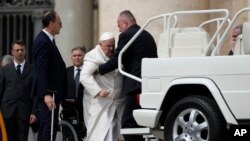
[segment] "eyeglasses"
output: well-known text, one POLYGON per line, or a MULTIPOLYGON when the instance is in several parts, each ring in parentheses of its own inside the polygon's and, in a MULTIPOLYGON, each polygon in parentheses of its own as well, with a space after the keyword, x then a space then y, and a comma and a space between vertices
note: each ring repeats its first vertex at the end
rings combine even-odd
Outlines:
POLYGON ((24 49, 13 49, 13 51, 18 52, 20 51, 23 52, 26 50, 24 49))

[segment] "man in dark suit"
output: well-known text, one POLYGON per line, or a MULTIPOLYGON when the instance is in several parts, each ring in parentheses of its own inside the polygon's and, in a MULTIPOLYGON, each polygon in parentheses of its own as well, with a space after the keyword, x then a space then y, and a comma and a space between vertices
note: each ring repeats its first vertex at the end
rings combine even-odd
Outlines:
POLYGON ((62 99, 67 91, 67 85, 66 66, 54 41, 54 36, 59 33, 62 26, 61 20, 59 16, 56 12, 51 11, 44 14, 42 18, 43 30, 38 34, 33 43, 32 49, 33 65, 33 87, 32 89, 33 93, 37 94, 39 105, 40 114, 39 115, 40 125, 40 129, 38 135, 38 141, 49 141, 50 139, 51 123, 52 109, 55 109, 54 116, 54 123, 53 130, 54 128, 53 136, 53 140, 55 140, 56 132, 58 123, 59 105, 62 99), (55 95, 55 100, 53 101, 51 90, 55 95))
POLYGON ((31 71, 33 67, 25 61, 25 57, 26 53, 25 45, 23 41, 15 41, 12 45, 12 49, 11 51, 14 58, 14 61, 0 69, 0 93, 1 109, 4 119, 7 131, 8 141, 27 141, 28 139, 29 124, 35 123, 37 119, 35 115, 36 115, 37 106, 35 102, 36 100, 32 94, 31 96, 32 75, 31 71))
MULTIPOLYGON (((142 58, 153 58, 157 57, 157 51, 156 44, 152 36, 147 31, 143 30, 142 32, 129 47, 123 56, 122 61, 123 65, 123 69, 127 72, 137 77, 141 77, 141 66, 142 58)), ((127 10, 121 12, 118 18, 118 26, 121 33, 119 36, 118 45, 113 58, 112 58, 106 63, 99 66, 99 73, 104 74, 113 70, 118 67, 118 55, 121 50, 135 34, 140 28, 137 24, 135 18, 131 12, 127 10)), ((122 118, 122 128, 134 128, 138 127, 138 126, 132 115, 133 110, 141 107, 136 102, 137 94, 141 94, 141 83, 130 78, 124 76, 123 84, 123 88, 122 92, 126 98, 125 106, 122 118)), ((139 141, 143 140, 142 136, 138 135, 124 135, 125 141, 139 141)))
POLYGON ((86 130, 84 122, 83 113, 83 89, 84 91, 83 84, 82 86, 79 82, 80 77, 80 73, 83 68, 83 61, 86 51, 87 50, 83 47, 76 47, 71 50, 71 58, 73 65, 73 66, 68 67, 67 70, 68 92, 64 100, 62 105, 63 107, 63 114, 64 120, 69 120, 66 118, 70 117, 75 116, 80 119, 79 120, 80 123, 77 124, 80 125, 74 128, 78 128, 77 131, 79 131, 78 135, 80 140, 86 136, 86 130))

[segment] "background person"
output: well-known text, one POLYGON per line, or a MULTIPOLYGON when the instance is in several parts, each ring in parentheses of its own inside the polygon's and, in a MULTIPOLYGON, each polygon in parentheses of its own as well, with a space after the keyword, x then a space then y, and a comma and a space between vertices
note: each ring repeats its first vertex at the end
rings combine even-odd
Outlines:
POLYGON ((120 133, 119 132, 119 124, 121 117, 124 103, 124 99, 121 94, 122 84, 122 77, 117 70, 112 71, 104 75, 94 74, 99 65, 104 63, 108 61, 113 55, 115 48, 115 40, 113 34, 109 32, 104 32, 100 38, 99 44, 94 49, 87 53, 84 59, 84 63, 83 68, 80 79, 81 83, 83 84, 85 89, 84 94, 84 98, 83 102, 84 108, 84 119, 86 124, 87 130, 87 137, 86 141, 118 141, 120 133))
POLYGON ((73 64, 74 65, 67 68, 67 78, 68 84, 67 82, 68 88, 68 92, 64 100, 62 105, 63 107, 63 118, 64 116, 66 121, 67 119, 67 117, 77 116, 77 115, 73 115, 77 112, 80 123, 79 122, 80 126, 74 128, 78 128, 77 130, 82 132, 80 132, 78 133, 79 139, 80 140, 86 136, 86 128, 84 123, 83 112, 83 94, 84 88, 79 82, 80 77, 80 73, 83 68, 83 60, 86 52, 86 48, 84 47, 76 47, 71 50, 71 59, 73 64))
POLYGON ((237 37, 241 34, 242 34, 242 29, 243 25, 241 24, 240 24, 238 25, 233 29, 231 37, 231 45, 232 49, 230 51, 228 55, 233 55, 236 49, 240 47, 241 46, 237 47, 236 46, 237 37))
POLYGON ((12 63, 13 61, 13 56, 11 55, 4 55, 2 58, 1 62, 1 66, 5 66, 12 63))
MULTIPOLYGON (((153 58, 157 57, 157 51, 156 44, 152 36, 147 31, 143 30, 141 34, 137 37, 124 54, 122 60, 123 65, 123 69, 127 72, 137 77, 141 77, 141 66, 142 58, 153 58)), ((117 68, 118 66, 118 55, 121 50, 135 34, 140 28, 137 24, 136 20, 132 13, 128 9, 120 13, 118 17, 118 23, 119 31, 122 33, 119 35, 118 46, 114 54, 114 57, 112 58, 106 63, 99 66, 99 73, 103 75, 117 68)), ((132 114, 133 110, 141 108, 136 102, 137 94, 141 94, 141 83, 130 78, 124 76, 123 82, 123 86, 122 93, 126 98, 125 106, 124 111, 122 118, 122 128, 134 128, 139 127, 136 122, 132 114)), ((141 135, 124 135, 125 141, 142 141, 143 139, 141 135)))
POLYGON ((62 26, 61 20, 59 16, 56 12, 51 11, 44 14, 42 18, 43 30, 38 34, 33 43, 32 49, 33 73, 33 93, 37 94, 38 99, 39 103, 39 108, 40 114, 39 112, 40 129, 38 133, 38 141, 50 141, 51 123, 51 110, 55 107, 54 118, 54 125, 53 140, 55 140, 58 122, 59 106, 62 98, 66 95, 67 89, 67 83, 66 66, 54 41, 54 36, 59 34, 60 30, 62 26), (51 90, 55 91, 55 101, 53 101, 52 94, 47 90, 51 90))
POLYGON ((37 107, 36 100, 32 94, 31 96, 32 75, 31 71, 33 67, 25 61, 25 57, 26 53, 25 44, 22 40, 18 41, 14 41, 12 44, 12 48, 11 52, 14 58, 14 62, 8 65, 3 67, 0 71, 0 93, 1 109, 4 119, 7 131, 8 141, 27 141, 28 139, 29 124, 33 124, 37 121, 36 114, 37 107))

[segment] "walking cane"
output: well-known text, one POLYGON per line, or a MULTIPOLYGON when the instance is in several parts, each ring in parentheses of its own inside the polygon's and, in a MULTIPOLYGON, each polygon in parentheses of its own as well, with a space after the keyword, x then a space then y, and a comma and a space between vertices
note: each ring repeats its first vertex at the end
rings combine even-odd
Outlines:
MULTIPOLYGON (((51 122, 51 137, 50 141, 53 141, 53 136, 54 122, 54 106, 52 109, 51 122)), ((54 91, 50 91, 53 95, 53 103, 55 100, 55 92, 54 91)))
MULTIPOLYGON (((52 109, 51 123, 51 141, 53 141, 53 132, 54 126, 53 128, 54 124, 54 106, 52 109)), ((55 94, 53 92, 53 103, 55 99, 55 94)))

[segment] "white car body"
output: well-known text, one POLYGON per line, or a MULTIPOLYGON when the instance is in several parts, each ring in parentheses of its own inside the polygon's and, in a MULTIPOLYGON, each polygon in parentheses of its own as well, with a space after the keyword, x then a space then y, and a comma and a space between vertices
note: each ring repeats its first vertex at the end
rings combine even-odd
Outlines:
MULTIPOLYGON (((225 41, 226 35, 230 34, 229 31, 237 18, 240 14, 246 11, 250 11, 250 8, 244 8, 235 14, 232 20, 228 20, 228 11, 224 9, 213 10, 183 11, 166 14, 154 17, 147 21, 144 25, 120 52, 119 59, 119 71, 124 75, 142 83, 142 92, 140 96, 140 104, 142 109, 133 110, 133 116, 138 124, 152 130, 149 131, 156 136, 152 131, 162 131, 166 134, 171 131, 170 139, 167 135, 159 135, 159 138, 169 140, 176 140, 176 138, 183 140, 197 138, 208 141, 213 140, 219 140, 214 138, 212 134, 218 135, 212 128, 214 123, 221 123, 215 118, 216 116, 226 123, 228 128, 232 125, 240 125, 244 124, 250 125, 250 114, 249 110, 250 106, 250 41, 250 23, 243 24, 243 32, 242 39, 239 40, 242 45, 240 49, 239 54, 230 56, 226 55, 222 56, 218 53, 222 45, 225 41), (150 22, 161 17, 168 20, 164 21, 165 32, 160 37, 161 39, 158 45, 158 54, 163 54, 164 57, 154 58, 144 58, 142 61, 141 78, 136 77, 123 71, 121 61, 122 55, 133 41, 150 22), (206 21, 197 27, 183 28, 176 28, 177 19, 176 16, 183 14, 217 13, 221 12, 225 14, 223 18, 218 18, 206 21), (203 129, 198 129, 192 128, 198 123, 195 121, 180 121, 183 117, 178 117, 187 114, 189 111, 191 120, 196 120, 195 116, 191 117, 193 113, 197 114, 204 118, 203 129), (211 38, 208 38, 207 34, 202 28, 204 25, 213 21, 217 21, 217 29, 211 38), (179 106, 188 101, 202 106, 203 104, 192 100, 192 98, 202 101, 210 106, 203 109, 196 106, 186 109, 179 106), (175 109, 181 109, 184 111, 178 111, 176 119, 173 124, 166 121, 172 117, 169 113, 173 114, 175 109), (207 130, 207 136, 203 138, 199 136, 204 129, 207 130), (219 34, 228 21, 228 25, 220 38, 219 34), (174 19, 174 25, 170 28, 170 18, 174 19), (217 114, 211 122, 209 114, 217 114), (174 127, 169 129, 164 130, 164 125, 168 127, 169 124, 174 127), (179 126, 181 126, 183 133, 178 133, 179 126), (207 113, 206 109, 212 109, 207 113), (159 47, 161 45, 167 48, 159 47)), ((223 126, 218 131, 223 130, 224 124, 217 124, 223 126)), ((129 134, 128 129, 125 134, 129 134)))
POLYGON ((157 126, 158 118, 156 113, 154 118, 151 114, 145 114, 151 112, 159 111, 160 114, 162 104, 165 96, 170 88, 176 85, 186 85, 191 84, 196 85, 200 84, 206 86, 209 90, 218 104, 228 123, 234 124, 238 124, 237 119, 250 119, 250 112, 246 112, 246 108, 250 106, 250 86, 249 88, 250 80, 250 55, 246 55, 242 56, 220 56, 204 57, 170 58, 144 59, 142 65, 142 94, 140 97, 140 104, 145 110, 135 110, 134 115, 136 120, 140 125, 153 128, 157 126), (147 111, 146 109, 152 109, 147 111))

